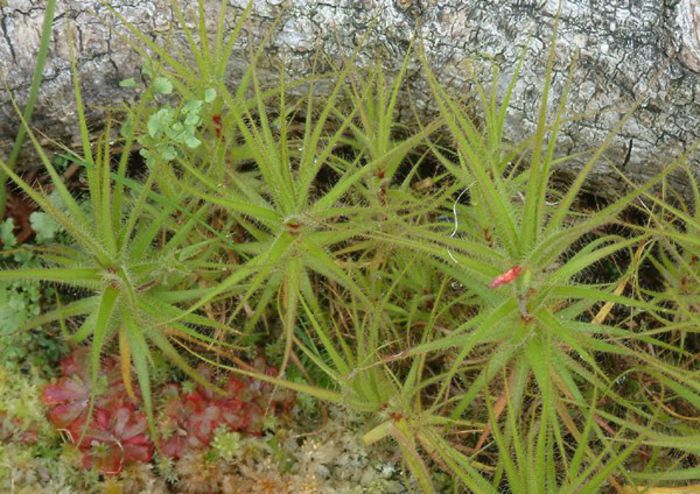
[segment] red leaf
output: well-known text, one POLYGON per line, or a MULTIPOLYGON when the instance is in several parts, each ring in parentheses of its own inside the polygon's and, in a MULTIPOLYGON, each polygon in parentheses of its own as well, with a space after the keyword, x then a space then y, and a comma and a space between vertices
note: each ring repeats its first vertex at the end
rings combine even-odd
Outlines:
POLYGON ((139 441, 139 443, 131 442, 123 445, 124 462, 140 462, 147 463, 151 461, 154 451, 154 445, 149 441, 139 441))
POLYGON ((114 421, 112 427, 112 433, 122 446, 123 450, 124 462, 138 461, 147 462, 152 458, 154 447, 152 442, 148 436, 147 423, 146 419, 143 413, 137 412, 126 407, 121 407, 115 414, 114 421))
POLYGON ((163 454, 169 458, 178 459, 182 457, 184 452, 185 446, 185 439, 181 436, 173 436, 166 440, 161 442, 161 449, 163 454))
POLYGON ((211 404, 201 411, 193 415, 191 421, 192 429, 197 438, 206 443, 210 441, 214 431, 217 428, 221 421, 222 415, 220 407, 215 404, 211 404))
POLYGON ((147 423, 144 415, 126 406, 121 406, 110 416, 105 410, 96 411, 94 425, 98 428, 93 428, 85 434, 84 440, 78 445, 83 452, 82 463, 87 468, 96 467, 101 473, 110 475, 119 473, 124 464, 136 461, 147 462, 151 460, 154 450, 154 446, 147 434, 147 423), (110 421, 105 423, 106 418, 110 421))
POLYGON ((87 346, 76 350, 62 360, 60 364, 64 376, 81 375, 85 374, 87 370, 86 362, 89 361, 88 351, 87 346))
POLYGON ((83 381, 79 378, 74 378, 62 377, 54 384, 47 385, 43 388, 41 400, 45 405, 54 405, 85 400, 89 399, 89 395, 91 390, 89 383, 83 381))
POLYGON ((248 386, 244 382, 237 378, 233 377, 229 377, 226 388, 232 396, 235 396, 246 388, 248 386))
POLYGON ((522 272, 523 268, 516 265, 510 269, 493 279, 489 285, 488 284, 489 288, 493 289, 512 282, 518 278, 522 272))
POLYGON ((221 139, 223 136, 222 132, 223 126, 222 118, 221 114, 214 114, 212 117, 212 121, 214 125, 214 127, 215 133, 217 138, 221 139))
MULTIPOLYGON (((148 433, 146 417, 127 397, 117 361, 112 358, 104 358, 99 373, 106 378, 106 392, 95 398, 95 409, 88 425, 87 415, 92 391, 89 364, 89 349, 79 348, 61 362, 64 375, 53 384, 44 387, 41 400, 50 407, 49 419, 58 427, 66 431, 73 442, 83 439, 77 446, 83 454, 82 463, 87 468, 95 468, 104 474, 117 474, 129 462, 148 462, 153 458, 154 446, 148 433)), ((199 386, 193 391, 185 392, 181 384, 165 385, 159 392, 163 403, 159 431, 162 436, 162 450, 167 457, 180 458, 190 450, 208 447, 217 427, 224 425, 227 429, 258 435, 262 434, 264 414, 290 407, 294 400, 294 393, 277 390, 270 384, 253 379, 230 376, 225 382, 226 396, 213 393, 211 389, 199 386)), ((258 357, 253 364, 257 371, 276 376, 279 371, 267 365, 264 359, 258 357)), ((216 382, 217 378, 211 367, 201 367, 197 370, 207 381, 216 382)))
POLYGON ((101 473, 107 475, 116 475, 120 473, 124 462, 123 453, 117 442, 108 444, 96 442, 92 446, 89 451, 84 454, 82 458, 82 464, 85 469, 90 469, 94 467, 101 473))
POLYGON ((63 404, 57 406, 50 410, 49 415, 49 419, 52 424, 59 428, 69 428, 71 424, 77 420, 87 409, 87 404, 76 402, 63 404))

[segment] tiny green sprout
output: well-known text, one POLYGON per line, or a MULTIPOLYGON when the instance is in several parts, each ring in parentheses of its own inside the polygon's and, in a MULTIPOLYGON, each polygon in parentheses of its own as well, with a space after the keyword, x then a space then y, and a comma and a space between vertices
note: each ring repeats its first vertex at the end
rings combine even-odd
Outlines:
POLYGON ((279 420, 277 416, 271 414, 267 414, 263 419, 263 429, 274 432, 279 428, 279 420))
POLYGON ((109 445, 95 441, 91 445, 91 451, 94 456, 98 458, 106 457, 110 453, 109 445))
POLYGON ((156 453, 155 457, 155 461, 156 469, 162 478, 168 483, 173 484, 178 481, 178 478, 174 467, 174 463, 172 459, 166 456, 156 453))
POLYGON ((147 76, 151 78, 153 78, 154 72, 151 61, 147 59, 144 63, 141 69, 142 73, 147 76))
POLYGON ((36 234, 35 239, 37 243, 41 243, 53 240, 57 234, 61 229, 60 225, 48 214, 43 212, 36 211, 30 214, 29 220, 32 228, 36 234))
POLYGON ((277 363, 279 362, 283 353, 284 349, 284 345, 283 341, 279 339, 269 343, 265 346, 264 353, 266 358, 268 362, 277 363))
POLYGON ((215 99, 217 95, 217 91, 213 88, 209 88, 205 90, 204 95, 204 102, 207 103, 212 103, 215 99))
POLYGON ((193 393, 196 389, 196 384, 193 382, 189 380, 182 382, 182 388, 185 393, 193 393))
MULTIPOLYGON (((0 282, 0 298, 4 303, 0 304, 0 335, 7 337, 22 326, 25 322, 41 313, 41 294, 38 282, 21 280, 14 282, 0 282)), ((30 334, 23 332, 12 340, 13 344, 6 340, 0 353, 6 364, 15 357, 20 357, 26 354, 28 348, 18 343, 33 339, 30 334)))
POLYGON ((184 142, 187 147, 191 149, 196 149, 201 143, 201 141, 193 135, 188 134, 184 136, 184 142))
POLYGON ((132 77, 121 80, 119 83, 119 87, 124 88, 131 88, 135 87, 136 83, 136 79, 132 77))
POLYGON ((224 426, 220 426, 216 429, 212 445, 212 449, 220 459, 229 462, 234 460, 241 448, 241 437, 239 433, 230 431, 224 426))
MULTIPOLYGON (((299 393, 296 398, 296 406, 305 414, 309 414, 315 411, 317 405, 317 401, 312 395, 304 393, 299 393)), ((304 378, 298 377, 293 379, 290 381, 300 384, 305 384, 304 378)))
POLYGON ((173 85, 171 81, 167 78, 163 77, 156 77, 153 83, 154 92, 162 94, 171 94, 173 90, 173 85))
POLYGON ((189 126, 194 126, 200 123, 200 119, 197 113, 190 113, 185 117, 184 124, 184 125, 189 126))
POLYGON ((185 122, 188 125, 195 125, 200 122, 199 113, 204 103, 202 100, 190 100, 185 103, 182 109, 182 113, 186 115, 185 122))
POLYGON ((173 123, 175 117, 174 110, 169 107, 163 107, 149 117, 147 125, 148 133, 152 138, 157 138, 169 128, 173 123))
POLYGON ((4 249, 8 249, 13 247, 17 244, 17 240, 13 232, 14 230, 14 222, 13 218, 9 217, 4 222, 0 223, 0 241, 2 242, 4 249))

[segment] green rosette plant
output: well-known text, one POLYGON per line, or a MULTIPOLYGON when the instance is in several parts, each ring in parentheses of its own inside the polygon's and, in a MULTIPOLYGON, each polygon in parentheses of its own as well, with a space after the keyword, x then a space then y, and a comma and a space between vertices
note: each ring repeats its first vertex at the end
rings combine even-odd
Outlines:
POLYGON ((33 188, 0 159, 0 168, 56 223, 64 230, 67 241, 43 247, 40 252, 41 266, 0 270, 0 281, 37 280, 63 287, 64 302, 24 324, 24 329, 59 321, 74 329, 71 339, 75 342, 91 341, 90 378, 96 383, 100 374, 100 356, 112 339, 118 340, 122 374, 130 395, 136 399, 131 377, 134 369, 151 423, 153 415, 149 377, 153 363, 151 353, 155 348, 193 378, 205 386, 211 386, 180 355, 171 338, 176 337, 209 343, 214 341, 206 335, 213 329, 230 329, 188 309, 205 295, 206 289, 199 288, 198 279, 217 267, 206 258, 210 241, 190 242, 190 235, 207 208, 204 204, 197 210, 187 210, 173 205, 153 190, 153 185, 162 165, 149 168, 142 183, 135 185, 125 176, 133 142, 133 132, 127 132, 115 172, 111 170, 112 161, 110 124, 93 149, 89 139, 77 78, 75 92, 83 140, 83 155, 73 155, 73 160, 84 167, 87 184, 86 193, 70 191, 29 128, 27 132, 51 180, 55 199, 49 198, 48 192, 33 188))

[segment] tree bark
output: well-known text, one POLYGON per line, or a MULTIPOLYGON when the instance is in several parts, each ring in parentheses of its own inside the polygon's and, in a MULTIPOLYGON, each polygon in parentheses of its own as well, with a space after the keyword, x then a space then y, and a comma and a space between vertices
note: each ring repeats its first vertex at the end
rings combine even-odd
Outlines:
MULTIPOLYGON (((573 153, 600 144, 638 98, 643 103, 617 136, 596 172, 612 184, 610 163, 623 167, 634 180, 648 177, 693 145, 700 136, 700 0, 562 0, 556 42, 554 96, 561 93, 573 55, 578 56, 569 93, 569 115, 585 114, 589 117, 567 123, 561 136, 561 151, 573 153)), ((457 92, 468 93, 472 74, 483 82, 490 82, 492 61, 501 68, 499 84, 504 90, 524 47, 527 51, 508 115, 508 138, 515 140, 525 137, 535 128, 548 51, 560 2, 556 0, 311 0, 255 0, 241 40, 256 44, 268 33, 266 64, 282 60, 292 76, 310 72, 317 49, 332 58, 347 57, 361 42, 360 63, 371 63, 379 57, 387 69, 396 70, 416 32, 423 41, 428 58, 439 80, 457 92)), ((53 138, 74 140, 78 136, 70 77, 66 23, 70 20, 77 30, 77 54, 86 105, 91 123, 98 127, 106 107, 114 106, 132 94, 118 87, 118 80, 138 75, 141 60, 123 40, 126 31, 98 0, 62 1, 55 19, 54 38, 40 98, 31 123, 53 138)), ((0 27, 0 67, 5 73, 7 85, 20 103, 28 91, 43 13, 42 0, 5 0, 0 27)), ((183 37, 169 0, 121 0, 114 7, 152 38, 170 43, 182 42, 183 37)), ((18 123, 7 92, 0 92, 0 149, 8 149, 18 123)), ((411 98, 427 111, 431 109, 431 97, 418 63, 410 69, 408 83, 411 98)), ((229 0, 228 29, 232 29, 247 0, 229 0)), ((219 0, 205 0, 205 10, 213 30, 220 6, 219 0)), ((184 9, 197 2, 179 2, 184 9)), ((700 171, 698 160, 691 160, 696 171, 700 171)))

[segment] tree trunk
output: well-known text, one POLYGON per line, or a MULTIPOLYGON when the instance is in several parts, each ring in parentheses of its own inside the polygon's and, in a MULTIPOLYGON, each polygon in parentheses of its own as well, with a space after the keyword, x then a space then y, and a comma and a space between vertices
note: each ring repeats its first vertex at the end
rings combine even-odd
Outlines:
MULTIPOLYGON (((589 118, 573 120, 562 132, 560 150, 573 153, 600 144, 637 99, 643 101, 634 116, 622 129, 596 171, 612 184, 609 163, 622 166, 630 177, 641 179, 652 175, 700 138, 700 0, 562 0, 557 35, 554 94, 561 93, 573 55, 578 56, 570 89, 570 114, 587 114, 589 118)), ((528 51, 513 95, 508 121, 508 137, 514 140, 527 136, 536 124, 538 103, 559 0, 329 0, 325 2, 306 0, 255 0, 242 39, 254 44, 271 31, 265 58, 269 64, 282 59, 292 76, 310 72, 317 49, 332 57, 347 56, 360 43, 367 44, 360 54, 361 64, 380 58, 388 69, 397 69, 415 32, 422 38, 428 58, 439 79, 454 90, 467 93, 471 74, 488 83, 491 61, 500 67, 502 89, 513 72, 524 46, 528 51), (269 31, 279 15, 277 27, 269 31)), ((118 80, 138 75, 141 61, 123 40, 126 30, 98 0, 61 1, 56 18, 52 48, 33 124, 52 138, 71 139, 78 137, 70 77, 66 23, 69 18, 77 30, 77 57, 90 121, 98 128, 105 106, 115 106, 131 92, 118 88, 118 80)), ((43 0, 7 0, 1 9, 0 68, 5 71, 8 86, 21 103, 29 87, 43 14, 43 0)), ((183 38, 169 0, 134 0, 116 3, 116 9, 154 39, 176 43, 183 38)), ((8 93, 0 92, 0 149, 8 149, 18 122, 8 93)), ((424 109, 430 109, 430 95, 417 63, 409 73, 410 95, 424 109)), ((229 0, 228 26, 231 30, 247 0, 229 0)), ((220 1, 204 0, 212 29, 216 24, 220 1)), ((184 9, 197 2, 179 2, 184 9)))

